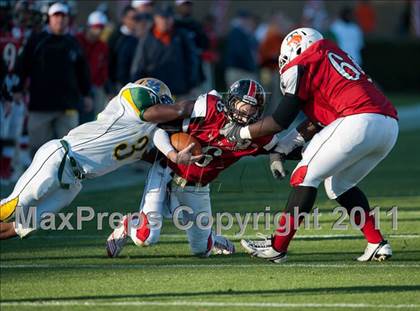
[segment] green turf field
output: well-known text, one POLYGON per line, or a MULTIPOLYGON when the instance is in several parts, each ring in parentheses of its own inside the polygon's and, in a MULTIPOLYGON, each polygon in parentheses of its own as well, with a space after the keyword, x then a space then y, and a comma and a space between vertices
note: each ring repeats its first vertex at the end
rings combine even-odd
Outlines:
MULTIPOLYGON (((190 256, 184 234, 166 222, 160 244, 149 248, 140 248, 130 244, 123 252, 121 258, 113 259, 106 258, 104 244, 110 230, 96 231, 92 223, 82 231, 41 232, 26 240, 12 240, 1 243, 1 310, 51 309, 56 308, 68 310, 112 308, 116 309, 179 310, 255 310, 291 309, 295 310, 378 309, 420 309, 420 188, 419 184, 420 166, 419 131, 401 134, 398 144, 392 153, 361 185, 371 199, 371 204, 381 206, 381 225, 394 250, 394 256, 388 263, 357 263, 353 259, 362 253, 366 244, 357 230, 331 231, 331 224, 339 217, 329 214, 335 204, 327 201, 322 188, 317 204, 323 214, 321 218, 322 230, 302 230, 291 245, 288 263, 277 265, 248 257, 239 246, 238 226, 225 233, 235 240, 238 253, 231 257, 223 256, 200 259, 190 256), (398 206, 398 230, 391 230, 391 218, 384 213, 393 206, 398 206)), ((287 182, 274 182, 269 174, 265 157, 258 160, 245 160, 226 172, 213 187, 213 212, 233 211, 240 212, 264 211, 265 206, 270 206, 273 212, 284 206, 288 190, 287 182)), ((125 189, 81 194, 72 206, 94 206, 97 211, 136 210, 142 189, 140 185, 125 189)), ((256 232, 248 228, 247 235, 265 231, 261 225, 256 232)))

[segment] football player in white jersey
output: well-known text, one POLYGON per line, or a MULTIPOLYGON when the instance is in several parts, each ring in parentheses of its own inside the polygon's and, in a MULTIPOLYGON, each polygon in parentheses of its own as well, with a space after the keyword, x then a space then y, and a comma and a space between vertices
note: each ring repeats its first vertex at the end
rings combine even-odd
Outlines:
MULTIPOLYGON (((153 137, 157 123, 164 123, 184 117, 185 106, 181 103, 173 104, 171 93, 168 87, 159 80, 151 78, 145 78, 134 83, 130 83, 123 87, 117 96, 113 98, 98 116, 97 120, 76 127, 61 139, 52 140, 43 145, 36 153, 32 163, 18 181, 11 195, 0 201, 0 240, 18 236, 22 238, 37 229, 45 212, 55 213, 70 204, 82 188, 81 180, 85 178, 94 178, 115 170, 121 166, 141 159, 144 154, 151 149, 153 137), (18 219, 26 219, 32 205, 36 207, 35 220, 35 226, 24 223, 18 219), (16 221, 7 223, 6 221, 14 216, 16 221)), ((202 157, 190 155, 191 145, 173 156, 173 160, 179 163, 190 163, 202 157)))

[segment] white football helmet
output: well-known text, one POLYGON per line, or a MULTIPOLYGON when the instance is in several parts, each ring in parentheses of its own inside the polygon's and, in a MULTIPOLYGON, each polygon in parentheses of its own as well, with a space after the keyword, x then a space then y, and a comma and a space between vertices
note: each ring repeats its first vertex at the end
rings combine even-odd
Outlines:
POLYGON ((282 43, 280 52, 279 61, 279 66, 280 70, 288 63, 292 60, 299 55, 314 43, 324 38, 321 33, 316 30, 312 28, 299 28, 290 32, 284 39, 282 43))

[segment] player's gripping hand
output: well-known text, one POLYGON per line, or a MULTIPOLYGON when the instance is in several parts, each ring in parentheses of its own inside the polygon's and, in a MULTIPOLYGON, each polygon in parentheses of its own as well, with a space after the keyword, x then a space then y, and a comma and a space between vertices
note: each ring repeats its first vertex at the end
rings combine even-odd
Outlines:
POLYGON ((168 158, 173 162, 177 164, 181 164, 186 165, 192 164, 200 160, 203 156, 202 154, 200 155, 195 155, 195 157, 192 153, 192 149, 194 148, 195 144, 196 143, 192 143, 182 150, 178 152, 174 151, 172 151, 168 154, 168 158))
POLYGON ((268 156, 270 156, 270 169, 274 178, 277 179, 284 179, 288 174, 283 165, 285 160, 283 155, 278 153, 272 153, 268 156))
POLYGON ((243 141, 240 136, 240 131, 242 127, 240 124, 233 122, 229 122, 219 131, 221 135, 225 136, 230 142, 237 142, 241 144, 243 143, 243 141))

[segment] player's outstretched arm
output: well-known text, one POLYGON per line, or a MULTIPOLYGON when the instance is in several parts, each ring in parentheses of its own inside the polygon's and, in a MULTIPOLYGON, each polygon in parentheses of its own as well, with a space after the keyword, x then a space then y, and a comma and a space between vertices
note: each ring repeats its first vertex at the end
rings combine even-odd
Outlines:
POLYGON ((194 105, 195 100, 187 100, 179 102, 172 105, 162 104, 155 105, 150 107, 144 112, 143 117, 144 120, 153 123, 165 123, 179 119, 183 119, 190 116, 194 105))
POLYGON ((225 128, 220 132, 224 135, 231 141, 237 141, 256 138, 275 134, 287 129, 299 113, 301 101, 298 97, 294 95, 286 94, 278 106, 275 112, 270 116, 268 116, 257 122, 247 126, 243 127, 239 125, 233 125, 229 128, 225 128))

